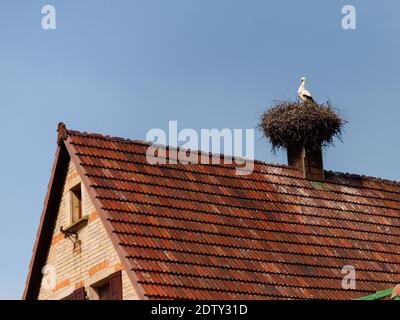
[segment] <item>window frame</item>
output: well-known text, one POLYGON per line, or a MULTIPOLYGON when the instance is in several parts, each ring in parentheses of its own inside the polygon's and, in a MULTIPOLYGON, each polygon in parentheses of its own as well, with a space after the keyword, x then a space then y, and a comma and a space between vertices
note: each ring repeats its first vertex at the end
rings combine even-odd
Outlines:
POLYGON ((82 220, 83 216, 83 195, 81 182, 78 183, 69 189, 69 207, 70 225, 72 225, 82 220), (75 208, 78 207, 78 209, 75 208))

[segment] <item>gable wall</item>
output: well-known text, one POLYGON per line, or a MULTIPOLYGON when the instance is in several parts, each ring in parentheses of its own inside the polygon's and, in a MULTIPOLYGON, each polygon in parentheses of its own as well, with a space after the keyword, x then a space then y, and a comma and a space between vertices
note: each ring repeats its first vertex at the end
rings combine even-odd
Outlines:
POLYGON ((67 177, 64 185, 62 199, 59 208, 55 225, 53 232, 52 243, 48 255, 39 293, 38 299, 61 299, 69 295, 77 288, 85 286, 87 293, 91 296, 89 286, 105 278, 116 271, 122 270, 123 299, 139 299, 131 282, 126 273, 119 258, 95 209, 82 185, 82 189, 83 215, 89 216, 89 222, 85 227, 78 231, 78 237, 81 242, 80 246, 74 247, 73 241, 74 237, 69 238, 59 231, 61 226, 65 227, 70 224, 69 193, 69 189, 80 182, 80 178, 72 162, 69 162, 67 177))

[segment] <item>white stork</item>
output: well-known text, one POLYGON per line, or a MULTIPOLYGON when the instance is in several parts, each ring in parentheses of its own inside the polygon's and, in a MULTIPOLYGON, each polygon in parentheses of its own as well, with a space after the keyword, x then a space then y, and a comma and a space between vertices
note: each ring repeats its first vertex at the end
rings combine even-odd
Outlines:
POLYGON ((297 94, 298 92, 298 97, 304 102, 306 101, 315 102, 311 94, 308 90, 305 89, 305 82, 306 78, 304 77, 301 78, 301 83, 299 88, 298 89, 297 94))

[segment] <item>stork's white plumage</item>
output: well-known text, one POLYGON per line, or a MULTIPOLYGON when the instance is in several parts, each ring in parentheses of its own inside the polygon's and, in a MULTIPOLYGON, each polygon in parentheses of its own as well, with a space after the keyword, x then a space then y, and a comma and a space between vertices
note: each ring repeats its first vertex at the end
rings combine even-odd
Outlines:
POLYGON ((315 102, 310 92, 306 89, 305 88, 305 82, 306 78, 304 77, 301 78, 301 83, 299 88, 298 89, 298 96, 303 102, 308 101, 315 102))

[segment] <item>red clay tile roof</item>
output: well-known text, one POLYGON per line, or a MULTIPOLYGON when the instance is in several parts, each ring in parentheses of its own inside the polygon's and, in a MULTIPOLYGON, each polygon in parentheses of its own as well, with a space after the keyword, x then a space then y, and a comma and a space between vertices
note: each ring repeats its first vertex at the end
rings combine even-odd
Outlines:
POLYGON ((110 229, 126 257, 126 262, 147 298, 188 299, 351 299, 392 287, 400 282, 400 183, 360 176, 326 172, 326 183, 316 183, 305 180, 299 171, 289 167, 256 162, 253 174, 245 176, 235 175, 234 165, 187 165, 179 164, 151 165, 146 162, 147 143, 99 135, 69 131, 65 142, 71 157, 75 158, 90 185, 90 193, 94 196, 110 224, 110 229), (340 272, 346 264, 356 268, 356 290, 343 289, 341 285, 344 274, 340 272))

